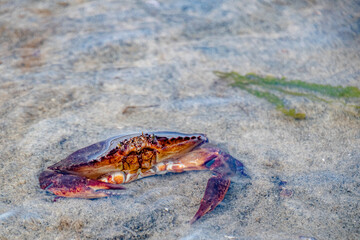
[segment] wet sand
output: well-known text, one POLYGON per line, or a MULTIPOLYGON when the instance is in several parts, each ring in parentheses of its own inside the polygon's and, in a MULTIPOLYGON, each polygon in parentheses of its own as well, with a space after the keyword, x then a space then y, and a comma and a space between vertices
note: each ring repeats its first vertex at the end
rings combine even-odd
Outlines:
POLYGON ((216 77, 212 71, 236 71, 242 74, 252 72, 322 84, 360 87, 360 5, 355 1, 298 1, 291 3, 284 1, 198 1, 72 1, 0 1, 0 239, 280 239, 360 239, 360 175, 360 119, 342 109, 341 104, 318 103, 299 97, 286 99, 287 106, 297 108, 309 116, 302 122, 284 116, 269 103, 238 89, 229 87, 228 83, 216 77), (43 170, 78 149, 124 132, 159 131, 204 132, 212 143, 222 148, 244 163, 251 178, 233 177, 231 186, 223 202, 213 211, 191 226, 189 221, 198 209, 210 172, 191 172, 150 177, 126 185, 127 189, 121 196, 93 200, 79 199, 60 199, 53 203, 54 196, 39 188, 38 177, 43 170))

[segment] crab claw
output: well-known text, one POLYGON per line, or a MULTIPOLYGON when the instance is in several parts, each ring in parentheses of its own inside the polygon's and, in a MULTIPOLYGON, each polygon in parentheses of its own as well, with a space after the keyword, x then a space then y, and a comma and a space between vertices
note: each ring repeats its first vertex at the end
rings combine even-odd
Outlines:
POLYGON ((171 171, 180 172, 190 170, 204 170, 206 169, 212 171, 215 175, 208 180, 204 196, 201 201, 200 206, 197 212, 190 222, 191 225, 205 214, 211 211, 224 199, 225 195, 229 188, 230 184, 230 177, 234 175, 238 172, 241 174, 246 176, 242 163, 228 154, 217 148, 202 148, 189 153, 178 161, 178 164, 174 164, 169 167, 171 171))
POLYGON ((207 185, 204 196, 201 201, 200 206, 198 210, 195 215, 190 222, 190 224, 192 224, 205 214, 211 211, 224 199, 226 192, 227 192, 230 185, 230 179, 227 177, 217 176, 213 176, 213 177, 209 179, 207 185))
POLYGON ((50 191, 59 196, 65 197, 86 198, 92 199, 93 198, 107 197, 108 196, 115 195, 117 194, 105 190, 112 189, 125 189, 125 188, 117 184, 106 183, 76 175, 64 174, 49 170, 45 170, 47 171, 42 172, 39 178, 40 186, 43 189, 50 191))

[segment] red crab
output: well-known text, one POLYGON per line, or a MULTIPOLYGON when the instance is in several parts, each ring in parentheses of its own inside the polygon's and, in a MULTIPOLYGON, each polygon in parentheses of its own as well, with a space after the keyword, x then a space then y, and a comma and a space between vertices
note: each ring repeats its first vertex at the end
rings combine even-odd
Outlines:
POLYGON ((228 154, 216 148, 200 146, 209 140, 202 134, 187 134, 172 132, 156 132, 144 134, 136 134, 114 137, 81 149, 73 153, 63 160, 51 166, 39 175, 40 187, 62 197, 91 198, 107 197, 113 195, 113 192, 106 189, 125 189, 121 184, 130 182, 143 177, 170 172, 179 172, 195 170, 211 170, 215 175, 209 179, 207 185, 204 196, 197 212, 190 222, 191 224, 208 212, 212 211, 223 199, 230 185, 230 177, 237 172, 246 175, 243 171, 243 164, 228 154))

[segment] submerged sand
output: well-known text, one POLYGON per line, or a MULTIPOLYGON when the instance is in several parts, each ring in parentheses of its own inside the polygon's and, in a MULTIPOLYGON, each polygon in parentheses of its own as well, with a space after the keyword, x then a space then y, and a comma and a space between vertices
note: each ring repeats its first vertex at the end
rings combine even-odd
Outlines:
POLYGON ((308 118, 301 122, 284 116, 269 103, 238 89, 232 88, 213 74, 213 70, 281 76, 313 83, 360 87, 360 6, 357 1, 249 1, 119 1, 18 1, 0 1, 0 239, 318 239, 360 239, 360 175, 360 119, 342 109, 342 104, 319 103, 299 97, 285 99, 287 106, 306 112, 308 118), (188 222, 196 212, 211 172, 191 172, 151 177, 130 183, 121 196, 93 200, 79 199, 60 199, 53 203, 54 196, 39 188, 38 176, 47 167, 61 160, 76 150, 109 137, 126 133, 158 130, 206 133, 212 143, 224 149, 244 163, 251 178, 234 177, 224 201, 213 211, 191 226, 188 222))

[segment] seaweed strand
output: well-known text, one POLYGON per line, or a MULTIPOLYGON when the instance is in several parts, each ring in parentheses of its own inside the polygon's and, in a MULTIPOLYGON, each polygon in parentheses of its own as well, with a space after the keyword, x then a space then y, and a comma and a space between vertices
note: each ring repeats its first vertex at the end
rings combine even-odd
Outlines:
POLYGON ((319 94, 324 96, 339 100, 345 100, 344 105, 350 106, 359 111, 360 106, 347 104, 345 103, 350 99, 355 99, 360 98, 360 89, 352 86, 347 87, 326 85, 305 82, 300 80, 287 80, 284 78, 278 78, 270 76, 263 77, 253 73, 249 73, 245 75, 241 75, 236 72, 223 72, 215 71, 214 74, 223 79, 228 79, 232 81, 231 86, 240 88, 255 96, 266 100, 276 106, 277 110, 281 111, 284 115, 292 117, 295 119, 305 119, 306 117, 305 113, 297 113, 295 109, 287 109, 282 99, 275 94, 265 90, 275 91, 281 94, 304 97, 316 101, 320 101, 328 103, 331 103, 332 101, 319 96, 319 94), (256 86, 262 90, 255 89, 251 86, 256 86))

